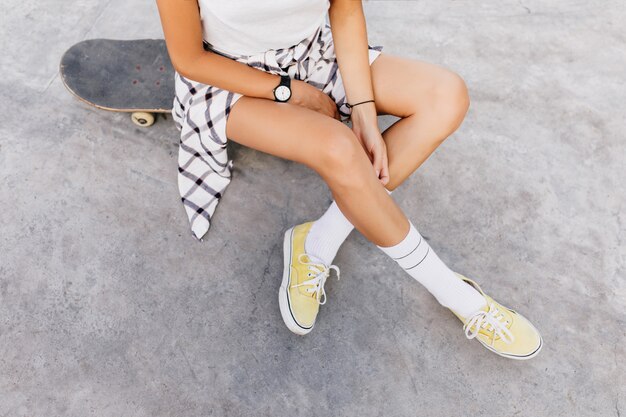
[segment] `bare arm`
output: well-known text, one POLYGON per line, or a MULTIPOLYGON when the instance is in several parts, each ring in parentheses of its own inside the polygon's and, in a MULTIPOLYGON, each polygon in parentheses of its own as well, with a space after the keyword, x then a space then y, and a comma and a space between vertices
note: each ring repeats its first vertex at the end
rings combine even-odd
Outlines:
MULTIPOLYGON (((179 74, 192 80, 242 94, 246 96, 274 100, 273 89, 279 84, 280 76, 248 66, 248 65, 203 49, 202 24, 197 0, 156 0, 160 16, 168 51, 173 65, 179 74)), ((336 105, 330 97, 306 82, 294 79, 291 83, 292 93, 289 103, 296 104, 335 118, 340 118, 336 105)))
POLYGON ((168 52, 173 65, 177 72, 189 79, 252 97, 264 98, 274 100, 273 89, 279 84, 280 76, 256 69, 235 60, 204 50, 203 44, 201 20, 197 0, 156 0, 160 16, 168 52))
MULTIPOLYGON (((374 99, 371 74, 369 60, 368 43, 365 18, 360 0, 331 0, 329 16, 335 49, 335 53, 342 77, 348 103, 352 104, 367 100, 374 99)), ((365 116, 371 119, 376 117, 375 103, 365 103, 353 108, 353 116, 365 116)))
MULTIPOLYGON (((369 60, 369 52, 365 17, 363 12, 361 0, 331 0, 329 16, 336 57, 344 86, 348 103, 353 104, 368 100, 375 99, 373 89, 372 78, 369 60)), ((375 172, 384 186, 389 180, 388 163, 386 145, 378 128, 376 107, 374 102, 368 102, 352 108, 351 114, 352 128, 371 161, 375 172)))

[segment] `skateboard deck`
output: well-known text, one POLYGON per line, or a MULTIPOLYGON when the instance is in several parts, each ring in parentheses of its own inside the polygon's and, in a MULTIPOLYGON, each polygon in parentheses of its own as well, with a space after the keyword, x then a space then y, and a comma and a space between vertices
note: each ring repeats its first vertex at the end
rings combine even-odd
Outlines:
POLYGON ((61 60, 60 67, 61 78, 68 90, 81 100, 100 109, 112 111, 132 113, 133 122, 141 126, 151 126, 154 121, 154 113, 171 113, 175 93, 174 86, 174 71, 163 39, 120 40, 102 39, 92 39, 77 43, 66 51, 61 60))

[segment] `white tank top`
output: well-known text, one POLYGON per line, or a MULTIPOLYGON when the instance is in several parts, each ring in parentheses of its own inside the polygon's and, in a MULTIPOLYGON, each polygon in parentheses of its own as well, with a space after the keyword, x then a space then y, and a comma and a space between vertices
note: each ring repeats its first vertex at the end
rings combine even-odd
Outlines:
POLYGON ((324 22, 330 4, 329 0, 198 0, 203 28, 203 38, 209 45, 213 49, 235 55, 250 55, 272 49, 277 49, 292 46, 311 35, 324 22))

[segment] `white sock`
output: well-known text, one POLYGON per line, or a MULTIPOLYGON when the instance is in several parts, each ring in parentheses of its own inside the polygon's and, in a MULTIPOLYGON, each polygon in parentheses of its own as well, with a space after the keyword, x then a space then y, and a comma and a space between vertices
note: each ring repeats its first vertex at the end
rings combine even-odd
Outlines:
MULTIPOLYGON (((333 201, 325 213, 319 219, 314 222, 305 240, 305 252, 308 254, 318 258, 326 264, 330 265, 334 259, 340 247, 354 227, 342 213, 335 201, 333 201)), ((393 192, 386 189, 389 195, 393 192)))
POLYGON ((457 277, 453 271, 447 267, 409 220, 410 228, 408 234, 402 241, 392 247, 384 247, 378 246, 381 250, 397 262, 411 276, 423 285, 437 300, 440 304, 453 310, 464 317, 468 317, 479 309, 486 305, 486 300, 477 290, 457 277))

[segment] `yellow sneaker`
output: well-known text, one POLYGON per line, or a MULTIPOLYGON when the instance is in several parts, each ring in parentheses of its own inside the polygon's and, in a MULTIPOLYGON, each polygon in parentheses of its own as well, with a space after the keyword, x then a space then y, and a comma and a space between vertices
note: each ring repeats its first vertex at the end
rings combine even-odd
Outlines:
POLYGON ((476 338, 481 344, 491 351, 503 357, 519 360, 524 360, 532 358, 538 354, 542 347, 543 341, 539 331, 524 317, 515 311, 500 304, 485 294, 476 282, 456 272, 458 277, 478 290, 486 298, 487 306, 465 319, 457 313, 451 310, 464 324, 463 328, 468 339, 476 338))
POLYGON ((284 235, 284 269, 282 282, 279 292, 279 304, 282 317, 289 330, 300 335, 304 335, 312 331, 320 306, 326 302, 326 294, 323 286, 330 274, 330 269, 335 269, 338 279, 340 272, 336 265, 329 265, 319 262, 314 262, 304 250, 305 239, 313 223, 307 222, 293 227, 287 230, 284 235))

